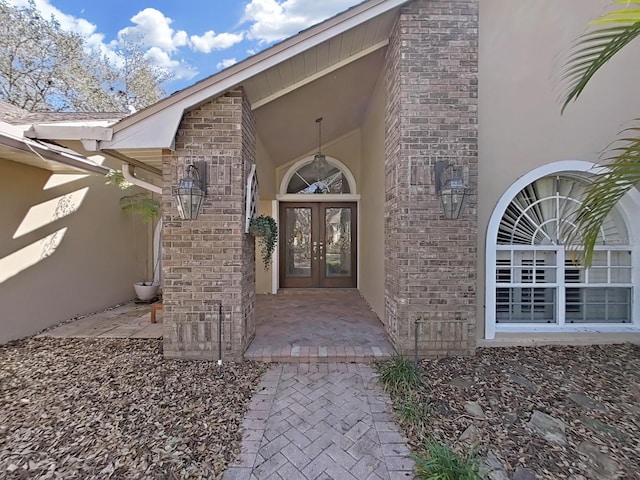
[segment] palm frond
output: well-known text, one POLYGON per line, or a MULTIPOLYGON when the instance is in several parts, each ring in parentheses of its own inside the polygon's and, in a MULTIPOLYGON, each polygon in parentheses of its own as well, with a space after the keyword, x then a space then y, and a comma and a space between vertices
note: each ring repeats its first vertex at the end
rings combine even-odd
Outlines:
POLYGON ((562 112, 573 101, 577 99, 596 72, 624 47, 640 35, 640 0, 616 0, 611 6, 619 6, 590 23, 590 30, 585 33, 578 38, 567 62, 563 74, 563 80, 567 82, 568 90, 562 104, 562 112))
MULTIPOLYGON (((590 266, 593 256, 593 252, 604 222, 615 206, 631 189, 640 184, 640 137, 631 135, 640 131, 640 127, 632 127, 622 132, 630 136, 623 137, 613 144, 604 161, 607 170, 595 176, 592 184, 588 190, 577 215, 577 226, 569 240, 573 245, 584 245, 583 261, 586 266, 590 266)), ((636 120, 640 125, 640 118, 636 120)))

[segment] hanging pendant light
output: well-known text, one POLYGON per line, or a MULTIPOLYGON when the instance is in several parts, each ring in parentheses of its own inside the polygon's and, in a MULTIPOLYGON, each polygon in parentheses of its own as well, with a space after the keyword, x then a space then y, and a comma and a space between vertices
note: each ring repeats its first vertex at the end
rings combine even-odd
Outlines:
POLYGON ((318 151, 315 155, 312 164, 314 174, 318 183, 325 179, 329 169, 329 165, 324 154, 321 153, 322 138, 321 135, 321 125, 323 118, 319 116, 315 121, 318 125, 318 145, 319 143, 318 151))

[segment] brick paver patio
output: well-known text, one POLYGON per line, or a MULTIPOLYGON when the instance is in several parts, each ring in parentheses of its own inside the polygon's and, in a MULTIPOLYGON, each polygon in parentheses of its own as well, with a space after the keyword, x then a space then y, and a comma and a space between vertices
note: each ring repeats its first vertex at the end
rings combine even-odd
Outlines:
POLYGON ((364 364, 344 363, 302 363, 272 366, 264 376, 251 402, 243 423, 243 437, 241 455, 225 472, 222 480, 407 480, 413 478, 413 465, 406 442, 390 415, 390 400, 379 384, 372 368, 364 364))
POLYGON ((245 359, 261 361, 298 362, 367 362, 391 357, 395 351, 388 339, 383 325, 357 290, 322 289, 318 290, 288 290, 275 295, 256 295, 256 336, 243 356, 245 359))

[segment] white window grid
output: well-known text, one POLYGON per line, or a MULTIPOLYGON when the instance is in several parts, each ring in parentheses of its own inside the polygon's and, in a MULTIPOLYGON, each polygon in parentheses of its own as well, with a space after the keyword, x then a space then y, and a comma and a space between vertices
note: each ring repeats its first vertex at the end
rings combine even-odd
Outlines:
POLYGON ((542 323, 553 324, 560 327, 575 322, 575 318, 567 321, 567 314, 578 314, 580 309, 584 313, 580 324, 629 323, 631 319, 632 266, 631 249, 627 246, 597 246, 594 253, 594 262, 590 268, 586 268, 573 262, 573 249, 566 250, 563 246, 542 245, 538 246, 526 245, 497 245, 496 274, 496 324, 527 324, 525 314, 529 314, 528 323, 535 325, 542 323), (588 289, 604 289, 605 295, 603 306, 604 318, 589 320, 586 316, 587 301, 584 295, 588 289), (622 321, 616 322, 607 317, 611 306, 623 306, 628 310, 622 321), (623 289, 628 293, 624 302, 617 301, 608 293, 614 289, 623 289), (531 258, 518 258, 518 252, 529 253, 531 258), (509 252, 507 260, 499 252, 509 252), (520 308, 516 321, 513 313, 520 308), (497 317, 507 315, 506 321, 497 317), (551 258, 553 262, 546 263, 551 258))

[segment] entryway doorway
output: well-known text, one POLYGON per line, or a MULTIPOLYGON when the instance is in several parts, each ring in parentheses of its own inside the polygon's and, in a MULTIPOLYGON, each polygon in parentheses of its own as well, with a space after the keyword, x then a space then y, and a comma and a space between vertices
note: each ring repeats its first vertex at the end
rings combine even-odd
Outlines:
POLYGON ((280 222, 279 256, 280 288, 357 288, 357 202, 281 202, 279 216, 280 222))

